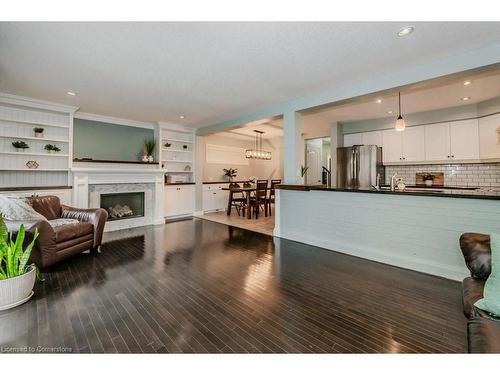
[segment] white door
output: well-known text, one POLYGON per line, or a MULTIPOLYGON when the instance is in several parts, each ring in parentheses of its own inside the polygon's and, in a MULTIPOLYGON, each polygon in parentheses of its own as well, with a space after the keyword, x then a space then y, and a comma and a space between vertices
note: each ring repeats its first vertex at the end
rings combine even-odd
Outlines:
POLYGON ((394 130, 386 130, 382 132, 382 146, 383 162, 386 163, 402 162, 402 132, 394 130))
POLYGON ((380 147, 382 147, 382 132, 380 131, 371 131, 373 132, 368 132, 362 133, 362 144, 367 145, 376 145, 380 147))
POLYGON ((458 121, 450 123, 450 140, 451 160, 458 160, 479 159, 479 146, 478 123, 477 119, 469 120, 458 121))
POLYGON ((451 159, 450 146, 450 128, 449 123, 438 124, 428 125, 424 126, 425 130, 425 161, 445 161, 451 159))
POLYGON ((414 127, 407 127, 402 133, 402 141, 403 145, 402 148, 403 162, 420 162, 425 160, 425 129, 421 126, 414 127))
POLYGON ((312 184, 321 183, 322 180, 321 175, 322 170, 321 165, 321 147, 317 145, 310 142, 306 142, 306 165, 308 168, 306 175, 306 184, 312 184))
POLYGON ((481 159, 485 159, 500 158, 500 114, 496 114, 498 115, 489 116, 479 119, 479 153, 481 159))
POLYGON ((360 133, 356 133, 358 134, 346 134, 343 139, 344 141, 344 147, 349 147, 355 145, 360 145, 363 143, 362 138, 362 134, 360 133))

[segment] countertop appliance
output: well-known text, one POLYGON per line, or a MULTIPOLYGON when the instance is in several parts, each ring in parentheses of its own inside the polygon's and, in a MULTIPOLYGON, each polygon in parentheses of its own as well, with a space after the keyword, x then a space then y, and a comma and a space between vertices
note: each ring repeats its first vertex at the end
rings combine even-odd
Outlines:
POLYGON ((373 186, 378 186, 378 181, 383 182, 385 179, 385 169, 382 163, 382 148, 375 145, 356 145, 349 147, 337 147, 337 188, 370 188, 373 186), (377 175, 379 176, 377 182, 377 175))

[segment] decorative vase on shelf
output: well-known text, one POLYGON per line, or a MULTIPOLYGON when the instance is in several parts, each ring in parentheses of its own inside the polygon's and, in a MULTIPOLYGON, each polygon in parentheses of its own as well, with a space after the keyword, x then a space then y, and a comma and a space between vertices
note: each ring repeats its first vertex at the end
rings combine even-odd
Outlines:
POLYGON ((187 150, 188 146, 187 145, 183 145, 183 150, 187 150))
POLYGON ((149 155, 148 158, 148 162, 150 162, 150 163, 154 161, 154 157, 151 155, 149 155))
POLYGON ((147 155, 143 155, 142 157, 142 161, 144 162, 148 162, 148 156, 147 155))
POLYGON ((430 180, 426 180, 424 181, 426 186, 428 187, 432 187, 433 183, 433 180, 429 179, 430 180))
POLYGON ((36 138, 43 138, 43 133, 36 132, 34 133, 36 138))

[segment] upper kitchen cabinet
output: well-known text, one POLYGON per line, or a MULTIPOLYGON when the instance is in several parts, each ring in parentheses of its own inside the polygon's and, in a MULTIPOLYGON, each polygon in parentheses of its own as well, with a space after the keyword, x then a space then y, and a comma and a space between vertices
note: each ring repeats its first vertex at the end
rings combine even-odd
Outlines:
POLYGON ((406 163, 423 161, 425 156, 424 131, 423 127, 408 127, 405 131, 387 130, 382 132, 383 163, 406 163))
POLYGON ((369 132, 361 133, 361 138, 363 146, 364 145, 376 145, 380 147, 382 146, 382 132, 380 131, 373 131, 369 132))
POLYGON ((500 114, 484 117, 479 119, 479 131, 480 159, 500 159, 500 114))
POLYGON ((361 133, 358 133, 354 134, 348 134, 344 135, 343 140, 344 138, 344 147, 350 147, 354 145, 359 145, 363 144, 362 135, 361 133))
POLYGON ((478 121, 475 119, 458 121, 429 125, 425 125, 425 161, 439 161, 448 162, 451 160, 455 161, 472 160, 479 159, 479 148, 478 121))

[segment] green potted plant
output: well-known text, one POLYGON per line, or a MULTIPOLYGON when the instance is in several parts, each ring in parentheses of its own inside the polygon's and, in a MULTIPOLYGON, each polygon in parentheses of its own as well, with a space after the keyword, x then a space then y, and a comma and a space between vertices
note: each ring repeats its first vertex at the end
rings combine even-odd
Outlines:
POLYGON ((299 171, 302 182, 303 184, 305 179, 304 178, 309 168, 310 167, 308 167, 301 165, 300 167, 300 171, 299 171))
POLYGON ((61 150, 57 145, 51 144, 46 144, 44 147, 45 150, 49 152, 47 153, 56 153, 61 151, 61 150))
POLYGON ((228 177, 230 182, 230 187, 235 187, 240 186, 236 183, 233 183, 233 177, 234 179, 237 175, 237 169, 229 168, 228 169, 224 168, 223 170, 224 174, 224 176, 228 177))
POLYGON ((29 146, 26 142, 22 141, 14 141, 13 143, 12 141, 12 146, 19 152, 24 151, 29 148, 29 146))
POLYGON ((434 182, 435 176, 433 174, 429 173, 425 174, 422 177, 426 186, 431 187, 433 184, 433 180, 434 182))
POLYGON ((0 311, 12 308, 21 304, 29 300, 33 294, 33 289, 36 278, 37 271, 36 266, 32 264, 28 264, 29 258, 39 231, 35 228, 34 237, 31 243, 23 250, 23 244, 25 237, 25 227, 21 224, 14 242, 13 236, 8 234, 7 228, 1 215, 0 216, 0 311))
POLYGON ((147 158, 147 161, 152 162, 154 161, 154 158, 153 153, 156 145, 156 141, 153 139, 146 139, 144 142, 144 150, 146 154, 147 158))
POLYGON ((34 128, 33 129, 36 138, 42 138, 43 136, 44 128, 38 127, 36 127, 34 128))

